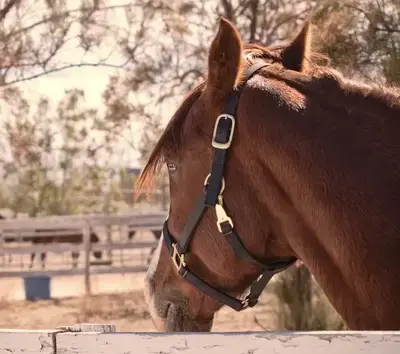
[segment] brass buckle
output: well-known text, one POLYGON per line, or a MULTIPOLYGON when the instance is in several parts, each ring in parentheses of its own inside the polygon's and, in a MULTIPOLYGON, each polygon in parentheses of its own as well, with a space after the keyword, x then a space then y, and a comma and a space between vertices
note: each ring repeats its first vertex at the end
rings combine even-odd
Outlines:
POLYGON ((171 257, 174 264, 177 270, 179 271, 181 268, 186 266, 185 260, 185 256, 184 254, 180 254, 177 249, 177 244, 175 243, 173 244, 172 245, 173 249, 173 253, 171 257))
POLYGON ((229 222, 230 225, 233 229, 233 223, 232 219, 228 216, 225 210, 222 205, 222 198, 219 198, 219 203, 216 204, 215 207, 217 219, 217 227, 220 233, 222 233, 222 227, 221 225, 226 222, 229 222))
POLYGON ((233 139, 233 137, 235 126, 235 120, 233 116, 229 114, 224 113, 224 114, 219 115, 214 126, 214 130, 212 140, 212 146, 216 148, 223 149, 228 149, 230 146, 233 139), (227 142, 225 143, 220 143, 215 140, 217 132, 218 125, 221 119, 230 119, 232 124, 230 134, 227 142))

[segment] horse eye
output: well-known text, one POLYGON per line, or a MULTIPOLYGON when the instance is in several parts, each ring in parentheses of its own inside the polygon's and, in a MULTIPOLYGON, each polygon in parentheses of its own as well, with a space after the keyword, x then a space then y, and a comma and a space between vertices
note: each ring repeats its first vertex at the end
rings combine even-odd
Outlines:
POLYGON ((176 171, 177 168, 175 164, 173 163, 167 163, 167 167, 169 172, 173 172, 176 171))

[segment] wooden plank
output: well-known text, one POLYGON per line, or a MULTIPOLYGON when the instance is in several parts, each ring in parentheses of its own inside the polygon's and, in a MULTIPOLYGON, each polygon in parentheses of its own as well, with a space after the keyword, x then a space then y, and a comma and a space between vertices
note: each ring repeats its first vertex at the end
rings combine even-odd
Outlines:
MULTIPOLYGON (((61 231, 54 228, 54 225, 47 225, 48 229, 45 231, 36 231, 33 229, 20 228, 14 225, 14 226, 9 228, 2 231, 0 225, 0 238, 10 237, 14 237, 18 238, 27 237, 33 238, 37 237, 68 236, 72 233, 81 234, 82 230, 75 227, 71 227, 71 225, 63 227, 63 229, 68 229, 65 231, 61 231)), ((158 231, 162 230, 163 225, 161 221, 157 222, 157 220, 145 220, 139 222, 139 220, 137 224, 129 224, 128 227, 129 231, 147 231, 154 230, 158 231)), ((128 224, 117 224, 117 226, 124 226, 128 224)), ((92 230, 92 232, 96 232, 96 230, 92 230)))
MULTIPOLYGON (((33 270, 27 271, 0 271, 0 278, 20 277, 40 275, 57 276, 65 276, 84 275, 85 270, 82 268, 71 268, 67 269, 59 269, 43 271, 37 271, 33 270)), ((103 267, 91 267, 90 274, 114 274, 135 273, 139 273, 146 272, 149 266, 145 265, 139 265, 137 266, 133 266, 111 267, 107 266, 103 267)))
POLYGON ((105 213, 78 214, 56 215, 40 216, 33 218, 25 217, 27 218, 9 219, 2 219, 2 222, 13 221, 39 220, 49 220, 47 221, 56 220, 68 219, 73 220, 86 220, 90 219, 97 220, 106 220, 114 218, 121 218, 119 217, 125 218, 129 217, 138 218, 152 216, 163 216, 167 215, 166 211, 158 210, 160 211, 150 211, 152 212, 146 211, 142 212, 138 211, 130 212, 105 213))
POLYGON ((162 230, 163 226, 163 222, 162 222, 157 223, 152 221, 147 223, 145 222, 136 225, 130 224, 128 227, 130 232, 131 231, 144 231, 155 230, 159 231, 162 230))
POLYGON ((341 354, 345 353, 358 354, 396 354, 400 352, 400 331, 347 331, 333 332, 327 331, 311 332, 244 332, 188 333, 122 333, 115 332, 115 326, 98 324, 80 324, 64 327, 54 330, 0 330, 0 354, 102 354, 138 354, 155 353, 176 354, 184 352, 188 354, 219 354, 223 353, 236 354, 253 354, 264 353, 287 354, 341 354))
POLYGON ((47 252, 55 253, 74 252, 78 252, 84 249, 84 243, 72 244, 63 244, 55 243, 53 244, 34 245, 26 247, 2 247, 0 250, 0 256, 4 255, 13 254, 25 254, 47 252))
MULTIPOLYGON (((78 236, 82 235, 82 229, 68 228, 68 230, 63 230, 51 229, 44 231, 40 231, 21 229, 9 229, 0 231, 0 242, 8 238, 13 238, 16 240, 13 242, 23 242, 23 239, 29 237, 29 242, 36 238, 57 237, 61 238, 65 237, 69 237, 73 234, 78 236)), ((161 223, 150 222, 148 223, 143 223, 139 225, 118 225, 124 230, 121 237, 127 239, 128 230, 131 231, 161 231, 163 226, 161 223)))
POLYGON ((21 219, 10 219, 0 220, 0 230, 5 229, 34 229, 38 228, 43 229, 66 228, 72 227, 82 229, 88 223, 92 226, 116 225, 127 224, 135 226, 149 223, 162 224, 167 216, 166 212, 160 212, 158 213, 149 213, 145 214, 135 213, 103 214, 53 216, 21 219))
POLYGON ((158 242, 152 241, 142 241, 144 242, 140 242, 118 243, 114 243, 106 244, 108 243, 100 244, 92 244, 92 251, 113 250, 119 250, 138 249, 142 249, 151 248, 157 246, 158 242))
POLYGON ((68 218, 61 218, 63 219, 53 218, 46 219, 38 218, 31 218, 27 219, 16 219, 0 220, 0 230, 5 229, 26 229, 30 230, 38 228, 39 229, 70 228, 73 224, 73 228, 83 228, 87 224, 87 220, 71 220, 68 218))
POLYGON ((237 333, 177 333, 173 334, 161 333, 63 333, 57 334, 57 354, 143 354, 147 353, 184 354, 262 354, 266 353, 285 354, 341 354, 348 353, 354 354, 358 353, 369 354, 395 354, 400 353, 400 332, 344 332, 259 332, 237 333))
POLYGON ((0 238, 6 239, 7 238, 14 238, 14 242, 25 242, 29 241, 30 242, 35 238, 51 238, 56 236, 60 238, 69 236, 74 235, 79 237, 83 232, 79 229, 73 229, 63 230, 53 229, 44 231, 40 231, 30 230, 32 231, 24 230, 17 230, 12 229, 10 230, 3 230, 0 235, 0 238), (26 238, 30 238, 27 241, 26 238))
POLYGON ((52 354, 56 353, 55 342, 55 336, 56 330, 39 330, 35 331, 31 330, 30 331, 22 330, 10 330, 4 329, 0 331, 0 354, 52 354))
MULTIPOLYGON (((0 248, 0 256, 11 254, 25 254, 46 252, 47 253, 56 253, 75 252, 84 251, 85 249, 84 243, 72 244, 59 244, 55 243, 53 244, 34 245, 25 247, 4 247, 0 248)), ((155 247, 157 244, 157 242, 151 241, 144 241, 142 242, 114 243, 106 244, 108 243, 100 244, 96 243, 92 243, 92 251, 120 250, 135 249, 143 249, 155 247)))
POLYGON ((122 225, 126 224, 133 225, 140 225, 144 223, 152 223, 156 222, 157 224, 161 224, 164 222, 167 215, 159 215, 135 216, 115 216, 108 218, 93 218, 88 221, 91 226, 118 225, 122 225))

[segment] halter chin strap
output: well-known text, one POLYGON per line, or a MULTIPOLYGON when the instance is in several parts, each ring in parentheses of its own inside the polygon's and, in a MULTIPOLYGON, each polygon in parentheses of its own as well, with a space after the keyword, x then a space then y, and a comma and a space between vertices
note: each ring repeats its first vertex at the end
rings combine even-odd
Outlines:
POLYGON ((291 257, 272 260, 264 262, 251 255, 242 242, 240 236, 236 231, 232 220, 227 214, 223 205, 223 193, 225 186, 223 175, 227 153, 233 139, 236 112, 239 99, 245 84, 259 69, 270 64, 260 62, 249 67, 245 73, 246 80, 230 93, 224 108, 224 112, 217 118, 214 128, 212 145, 215 149, 211 172, 206 178, 204 185, 204 192, 196 202, 191 212, 178 241, 173 240, 168 228, 168 220, 165 221, 163 228, 163 237, 173 262, 179 274, 195 287, 207 295, 237 311, 256 305, 259 297, 272 277, 290 266, 295 262, 297 258, 291 257), (206 282, 199 278, 188 269, 185 258, 190 242, 199 223, 208 207, 214 207, 217 219, 217 228, 226 238, 236 254, 240 259, 259 266, 264 270, 260 277, 250 286, 250 293, 242 300, 233 297, 220 291, 206 282))

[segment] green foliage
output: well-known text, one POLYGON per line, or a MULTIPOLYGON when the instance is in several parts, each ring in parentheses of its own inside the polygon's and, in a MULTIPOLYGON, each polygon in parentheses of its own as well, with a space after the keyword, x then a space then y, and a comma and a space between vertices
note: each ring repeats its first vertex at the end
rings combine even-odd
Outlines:
POLYGON ((84 92, 78 89, 66 91, 64 98, 53 108, 47 98, 41 98, 35 107, 28 104, 21 91, 15 88, 6 88, 3 93, 7 103, 3 104, 3 109, 10 112, 9 119, 3 122, 2 148, 3 182, 8 187, 2 192, 4 207, 8 207, 16 213, 23 212, 33 216, 44 214, 61 214, 94 211, 100 211, 98 200, 94 202, 90 196, 101 196, 105 184, 109 182, 107 161, 113 152, 112 145, 126 125, 130 116, 123 99, 113 92, 107 94, 107 103, 112 102, 103 114, 92 108, 86 106, 84 92), (115 113, 110 115, 110 110, 115 113))
POLYGON ((317 48, 331 57, 333 65, 344 71, 347 75, 369 80, 392 83, 400 83, 398 61, 400 49, 400 7, 397 0, 324 0, 319 2, 314 12, 313 21, 317 30, 315 30, 316 38, 315 44, 317 48))

